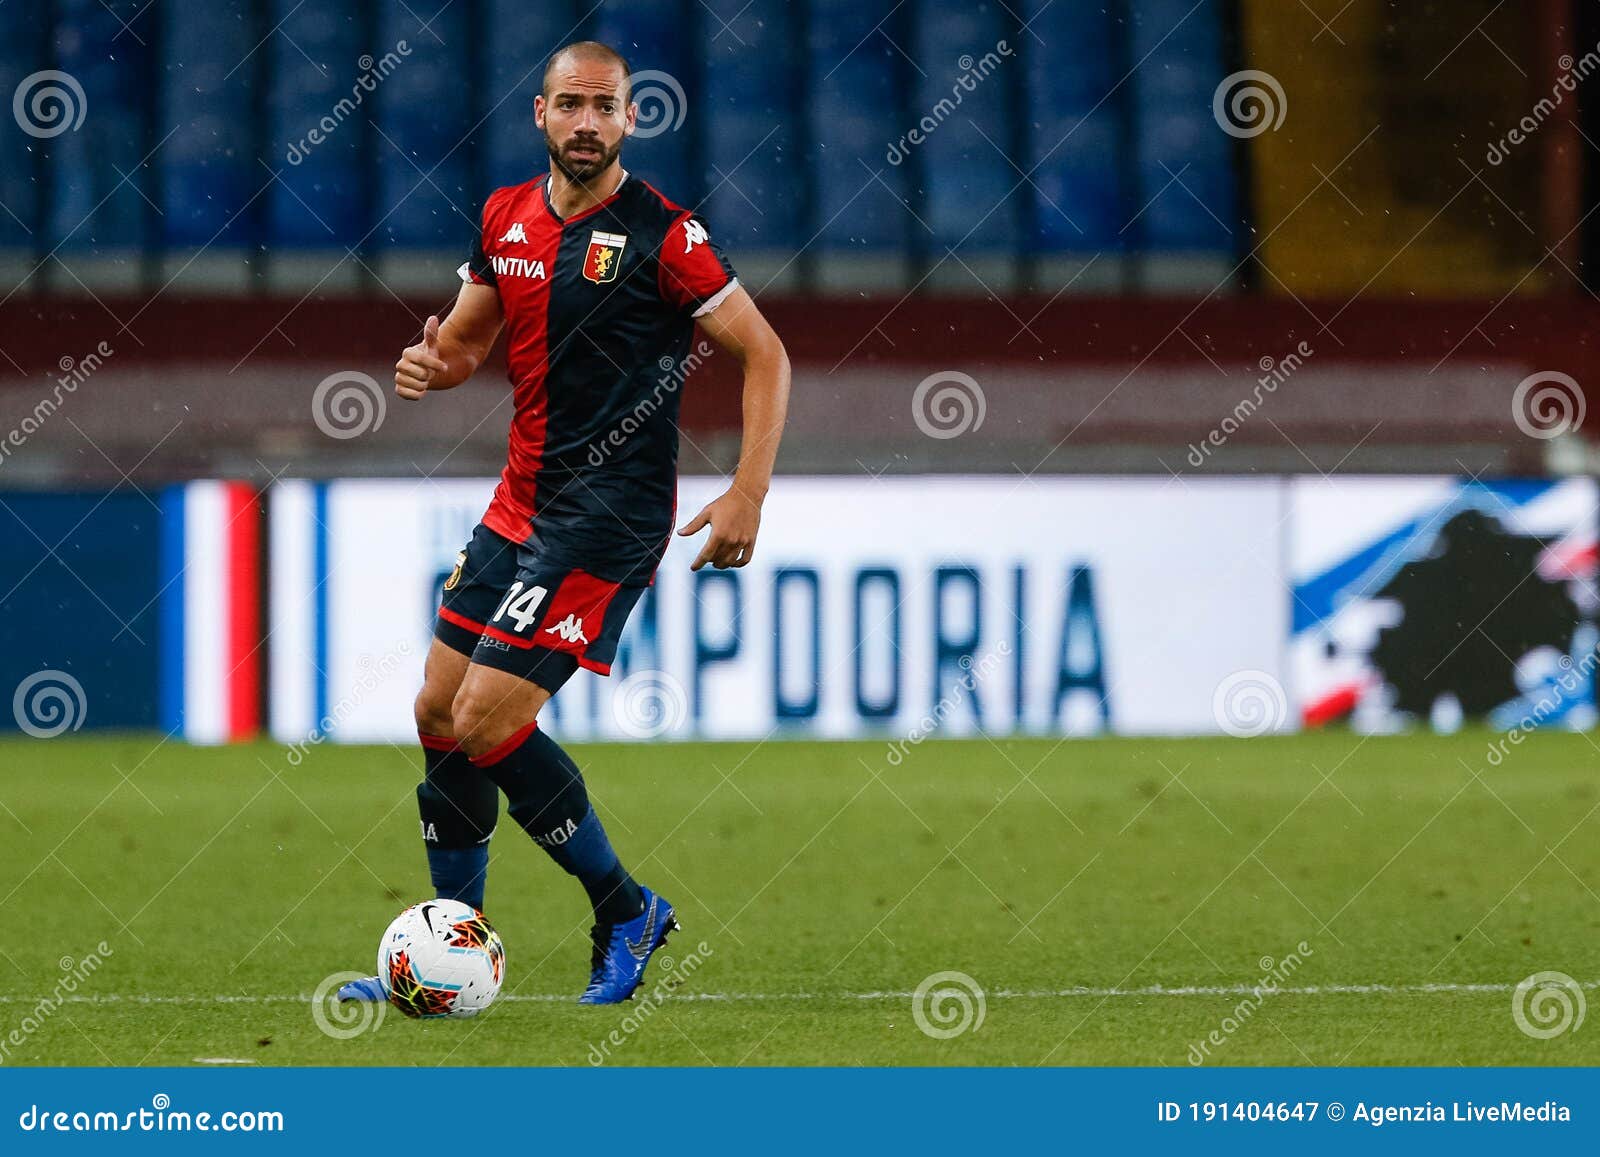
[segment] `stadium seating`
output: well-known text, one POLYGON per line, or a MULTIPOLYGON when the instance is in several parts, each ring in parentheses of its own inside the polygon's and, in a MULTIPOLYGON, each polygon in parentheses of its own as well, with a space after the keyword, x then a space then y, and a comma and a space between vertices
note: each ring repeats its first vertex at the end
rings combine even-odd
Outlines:
POLYGON ((147 284, 153 277, 208 275, 214 285, 298 287, 411 288, 436 281, 443 261, 460 253, 488 190, 535 174, 544 164, 530 109, 550 48, 587 36, 617 44, 641 75, 642 130, 628 146, 628 167, 681 203, 701 206, 757 284, 947 289, 1057 288, 1086 264, 1099 263, 1084 289, 1127 284, 1163 289, 1162 259, 1231 266, 1245 235, 1232 163, 1236 142, 1211 123, 1211 97, 1226 67, 1224 4, 1155 0, 1128 8, 1024 0, 1013 6, 952 0, 749 0, 604 0, 596 5, 482 0, 430 9, 393 0, 222 0, 209 4, 144 6, 128 0, 13 0, 0 7, 0 78, 11 93, 36 72, 59 68, 81 86, 87 116, 78 128, 47 137, 7 133, 0 150, 0 263, 23 270, 58 246, 67 268, 48 273, 50 287, 147 284))

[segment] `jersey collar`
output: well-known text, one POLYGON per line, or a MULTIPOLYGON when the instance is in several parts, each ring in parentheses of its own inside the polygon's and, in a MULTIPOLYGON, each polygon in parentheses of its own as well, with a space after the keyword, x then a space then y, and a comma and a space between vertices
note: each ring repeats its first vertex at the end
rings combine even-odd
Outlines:
POLYGON ((629 177, 628 171, 623 168, 621 179, 612 194, 603 201, 568 218, 562 218, 555 210, 549 196, 550 175, 546 173, 541 183, 541 199, 548 214, 560 225, 564 227, 589 216, 613 203, 620 195, 629 177))

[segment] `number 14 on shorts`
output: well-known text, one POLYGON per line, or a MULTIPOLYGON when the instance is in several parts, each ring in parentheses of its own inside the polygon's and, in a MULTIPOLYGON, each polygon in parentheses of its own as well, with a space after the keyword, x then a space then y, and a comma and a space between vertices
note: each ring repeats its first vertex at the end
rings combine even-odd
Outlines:
POLYGON ((499 622, 505 617, 513 621, 517 632, 526 631, 538 618, 538 610, 547 594, 547 588, 541 585, 531 586, 524 590, 524 583, 519 580, 510 587, 505 597, 492 617, 490 622, 499 622))

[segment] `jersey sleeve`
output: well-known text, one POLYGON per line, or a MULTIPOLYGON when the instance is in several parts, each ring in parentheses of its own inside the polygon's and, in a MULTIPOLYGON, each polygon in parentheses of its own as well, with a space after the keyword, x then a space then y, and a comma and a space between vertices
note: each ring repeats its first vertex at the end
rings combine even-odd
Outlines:
POLYGON ((697 317, 714 310, 737 286, 738 281, 733 268, 715 241, 711 239, 706 222, 696 214, 686 214, 673 223, 667 232, 660 251, 658 281, 661 297, 668 305, 697 317))
POLYGON ((486 204, 480 222, 480 227, 474 238, 468 260, 462 263, 457 272, 463 283, 497 287, 497 277, 492 262, 486 252, 484 244, 484 232, 487 227, 488 205, 486 204))

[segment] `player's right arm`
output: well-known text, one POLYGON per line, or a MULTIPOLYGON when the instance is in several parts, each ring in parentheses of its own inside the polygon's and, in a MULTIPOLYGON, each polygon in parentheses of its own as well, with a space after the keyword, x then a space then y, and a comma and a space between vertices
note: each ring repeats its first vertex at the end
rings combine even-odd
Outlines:
POLYGON ((405 349, 395 368, 395 387, 397 395, 406 400, 418 400, 427 392, 453 388, 468 379, 489 354, 504 322, 504 315, 498 289, 491 285, 467 283, 462 286, 454 307, 442 323, 436 314, 428 318, 421 341, 405 349))

